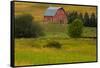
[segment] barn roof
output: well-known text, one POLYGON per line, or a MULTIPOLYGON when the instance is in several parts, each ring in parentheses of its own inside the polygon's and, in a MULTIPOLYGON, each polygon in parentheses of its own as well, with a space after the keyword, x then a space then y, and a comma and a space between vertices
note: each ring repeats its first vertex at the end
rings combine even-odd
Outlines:
POLYGON ((44 16, 54 16, 56 14, 57 10, 61 8, 62 7, 51 7, 47 8, 47 9, 44 14, 44 16))

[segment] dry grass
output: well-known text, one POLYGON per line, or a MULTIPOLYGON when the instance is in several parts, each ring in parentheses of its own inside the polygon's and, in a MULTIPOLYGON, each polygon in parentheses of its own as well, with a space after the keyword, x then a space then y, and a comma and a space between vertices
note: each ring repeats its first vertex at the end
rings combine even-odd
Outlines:
MULTIPOLYGON (((30 39, 26 38, 28 39, 23 38, 25 39, 15 39, 15 43, 16 41, 15 46, 16 46, 15 51, 15 65, 19 66, 28 65, 33 65, 48 64, 66 63, 79 62, 85 62, 92 61, 96 61, 96 39, 59 39, 56 41, 58 41, 62 44, 62 48, 61 49, 49 48, 43 48, 43 45, 48 43, 46 38, 44 41, 44 39, 40 39, 36 40, 31 38, 32 39, 28 38, 30 39), (36 44, 37 43, 39 44, 35 46, 41 46, 40 48, 34 47, 31 46, 36 44)), ((55 39, 50 39, 53 40, 55 39)))

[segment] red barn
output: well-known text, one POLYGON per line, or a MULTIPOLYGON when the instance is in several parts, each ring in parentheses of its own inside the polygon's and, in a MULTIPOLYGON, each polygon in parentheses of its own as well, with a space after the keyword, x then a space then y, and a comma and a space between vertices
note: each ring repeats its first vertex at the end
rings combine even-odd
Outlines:
POLYGON ((47 23, 58 23, 63 24, 67 23, 67 17, 65 12, 63 8, 61 7, 51 7, 47 8, 44 14, 44 22, 47 23))

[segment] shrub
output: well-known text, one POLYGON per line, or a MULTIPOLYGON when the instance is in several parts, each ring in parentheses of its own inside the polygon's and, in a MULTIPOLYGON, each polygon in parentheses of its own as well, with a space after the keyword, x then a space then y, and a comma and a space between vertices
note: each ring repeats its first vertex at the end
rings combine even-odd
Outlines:
POLYGON ((48 42, 48 44, 43 47, 55 48, 59 48, 57 49, 61 48, 62 45, 57 41, 50 41, 52 42, 48 42))
POLYGON ((83 25, 83 23, 80 19, 76 19, 71 23, 69 24, 68 31, 68 35, 71 37, 76 38, 81 37, 83 25))
POLYGON ((15 23, 14 21, 15 25, 15 37, 19 38, 22 37, 28 38, 31 37, 37 37, 41 35, 43 35, 43 33, 42 29, 39 24, 36 23, 38 22, 33 21, 33 17, 30 15, 19 15, 21 16, 17 16, 15 19, 15 23))

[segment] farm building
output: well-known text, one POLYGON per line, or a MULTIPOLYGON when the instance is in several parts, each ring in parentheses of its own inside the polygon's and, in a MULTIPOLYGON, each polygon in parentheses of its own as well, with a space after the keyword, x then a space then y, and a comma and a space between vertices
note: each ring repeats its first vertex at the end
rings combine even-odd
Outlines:
POLYGON ((67 17, 65 11, 62 7, 48 7, 45 12, 44 15, 44 22, 47 23, 58 23, 63 24, 67 23, 67 17))

